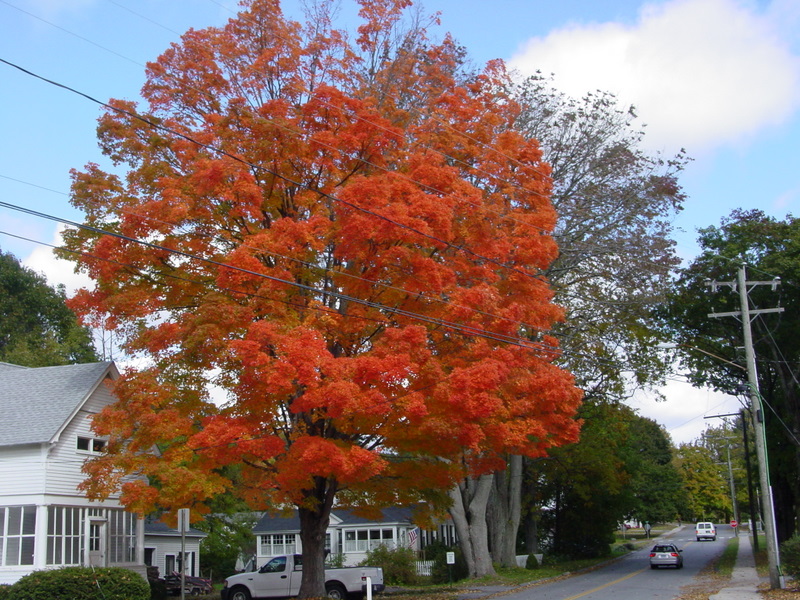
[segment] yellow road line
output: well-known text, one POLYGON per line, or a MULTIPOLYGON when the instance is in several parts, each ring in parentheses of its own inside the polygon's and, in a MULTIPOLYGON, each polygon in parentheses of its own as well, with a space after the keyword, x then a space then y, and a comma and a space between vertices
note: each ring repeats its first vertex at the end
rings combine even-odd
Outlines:
POLYGON ((610 582, 601 586, 594 588, 583 593, 566 598, 563 600, 575 600, 582 597, 592 593, 606 588, 626 580, 646 571, 648 569, 641 569, 616 580, 610 582))

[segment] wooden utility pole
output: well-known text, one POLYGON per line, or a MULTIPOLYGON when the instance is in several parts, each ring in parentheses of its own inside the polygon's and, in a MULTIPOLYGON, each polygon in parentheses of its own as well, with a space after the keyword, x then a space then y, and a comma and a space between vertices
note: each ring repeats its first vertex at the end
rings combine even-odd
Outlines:
POLYGON ((752 339, 751 318, 760 314, 782 312, 782 308, 750 310, 749 301, 749 290, 757 286, 770 285, 774 291, 781 280, 747 282, 746 277, 746 264, 741 264, 736 282, 710 282, 711 289, 715 292, 718 287, 730 287, 734 292, 739 291, 740 311, 721 313, 710 313, 709 317, 733 316, 741 319, 742 324, 748 376, 750 403, 754 422, 756 451, 758 464, 768 561, 770 583, 771 589, 783 589, 783 578, 780 572, 780 563, 772 493, 769 477, 766 443, 764 428, 764 414, 758 384, 758 378, 752 339))

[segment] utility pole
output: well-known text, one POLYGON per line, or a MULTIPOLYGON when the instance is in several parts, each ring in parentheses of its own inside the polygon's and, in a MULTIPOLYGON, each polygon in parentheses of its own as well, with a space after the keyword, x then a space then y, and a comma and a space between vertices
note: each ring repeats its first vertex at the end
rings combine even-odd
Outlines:
POLYGON ((730 287, 734 292, 738 291, 740 300, 740 311, 721 313, 710 313, 709 317, 735 316, 740 318, 742 323, 747 366, 751 409, 754 420, 755 438, 766 540, 770 583, 771 589, 783 589, 783 578, 780 573, 780 564, 773 502, 769 478, 766 441, 764 430, 764 414, 759 393, 758 378, 752 339, 751 316, 767 313, 783 312, 782 308, 750 310, 749 303, 749 290, 760 285, 770 285, 774 291, 781 280, 747 282, 746 277, 746 265, 741 264, 736 282, 709 282, 713 292, 719 287, 730 287))
MULTIPOLYGON (((708 416, 704 417, 705 419, 731 417, 741 417, 742 421, 745 452, 745 469, 747 477, 749 500, 749 507, 751 522, 755 523, 756 512, 754 508, 752 484, 749 469, 749 456, 747 448, 747 431, 744 411, 742 411, 737 413, 731 413, 708 416)), ((733 520, 737 522, 737 527, 735 527, 735 535, 738 537, 742 521, 739 517, 738 506, 736 495, 731 462, 730 449, 730 440, 735 438, 725 437, 727 450, 727 460, 732 502, 733 520)), ((754 543, 753 547, 754 551, 758 551, 758 544, 755 525, 751 529, 751 533, 753 533, 754 543)), ((724 428, 727 434, 727 421, 724 428)))
POLYGON ((736 523, 734 530, 735 536, 738 537, 741 524, 739 517, 738 505, 736 497, 736 493, 731 460, 730 443, 730 439, 726 438, 727 465, 728 469, 729 481, 731 493, 733 519, 736 523))
POLYGON ((753 550, 758 553, 759 547, 757 529, 757 522, 756 518, 758 513, 756 507, 752 478, 748 436, 747 429, 747 414, 746 409, 742 409, 740 414, 742 422, 743 430, 744 452, 747 483, 748 489, 748 497, 752 527, 751 533, 753 538, 753 550))

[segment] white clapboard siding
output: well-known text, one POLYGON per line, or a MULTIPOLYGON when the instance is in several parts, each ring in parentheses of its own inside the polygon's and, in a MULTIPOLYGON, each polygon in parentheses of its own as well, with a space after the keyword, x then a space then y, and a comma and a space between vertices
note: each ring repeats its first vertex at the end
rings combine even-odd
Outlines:
POLYGON ((78 490, 78 485, 87 477, 82 471, 83 463, 95 455, 89 452, 78 450, 77 445, 78 437, 92 438, 99 437, 91 429, 91 418, 104 407, 115 400, 104 385, 97 388, 84 405, 62 431, 57 442, 51 448, 47 468, 46 489, 47 493, 62 496, 84 496, 78 490))
POLYGON ((0 488, 0 498, 7 498, 16 497, 21 494, 28 495, 38 495, 44 493, 46 451, 44 446, 37 444, 29 444, 31 445, 4 447, 0 448, 0 488))
MULTIPOLYGON (((174 557, 179 556, 181 551, 181 541, 180 536, 158 536, 157 541, 157 547, 154 548, 152 559, 152 565, 157 566, 161 577, 170 574, 166 568, 166 558, 168 554, 174 557)), ((191 564, 187 565, 187 575, 200 576, 199 551, 200 543, 198 539, 193 537, 186 537, 185 549, 187 556, 193 553, 194 559, 194 565, 191 564)), ((148 540, 145 544, 146 547, 152 547, 156 546, 154 537, 148 536, 148 540)))

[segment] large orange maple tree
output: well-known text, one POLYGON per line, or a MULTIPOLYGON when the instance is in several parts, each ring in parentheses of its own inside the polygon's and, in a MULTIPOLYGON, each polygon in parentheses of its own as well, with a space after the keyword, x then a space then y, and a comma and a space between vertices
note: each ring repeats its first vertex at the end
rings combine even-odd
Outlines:
POLYGON ((434 44, 417 20, 405 21, 409 0, 360 0, 362 23, 354 40, 331 24, 331 1, 317 2, 305 25, 285 19, 276 0, 248 0, 225 27, 190 31, 148 66, 143 105, 112 99, 97 128, 101 147, 117 168, 105 170, 92 163, 73 173, 72 202, 86 213, 85 226, 66 233, 69 256, 96 281, 93 289, 80 291, 71 302, 87 322, 122 334, 127 352, 142 358, 115 386, 119 401, 96 418, 97 431, 110 437, 107 453, 88 465, 87 490, 98 497, 121 487, 125 504, 142 513, 190 506, 202 513, 204 499, 232 490, 260 510, 294 505, 299 510, 304 567, 301 597, 322 594, 324 535, 333 503, 378 506, 449 488, 458 478, 499 469, 506 454, 537 456, 578 436, 575 413, 581 397, 570 375, 552 364, 558 350, 546 332, 562 315, 542 274, 558 252, 550 235, 556 216, 549 201, 549 171, 537 144, 512 130, 517 107, 508 96, 504 65, 494 62, 478 73, 466 72, 463 51, 448 38, 434 44))

